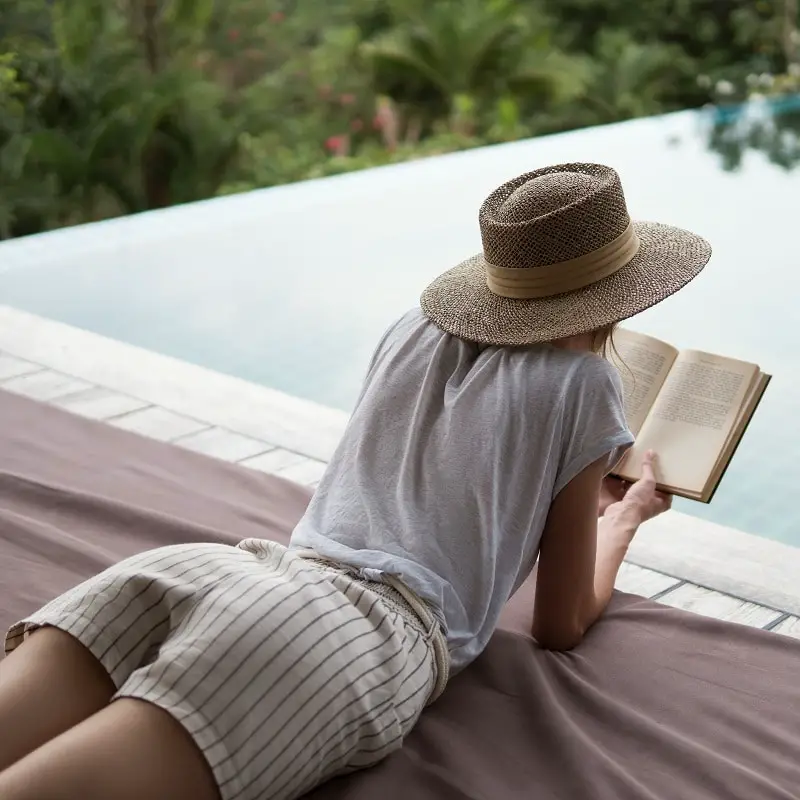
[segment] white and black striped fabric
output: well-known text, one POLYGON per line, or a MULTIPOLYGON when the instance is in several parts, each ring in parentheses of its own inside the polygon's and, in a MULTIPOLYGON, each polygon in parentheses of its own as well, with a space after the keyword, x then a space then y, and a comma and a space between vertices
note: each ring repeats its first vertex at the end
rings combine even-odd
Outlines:
POLYGON ((115 697, 136 697, 160 706, 181 722, 207 758, 224 800, 283 800, 297 797, 332 776, 374 764, 400 746, 434 691, 438 677, 432 636, 443 638, 438 628, 427 627, 406 606, 399 594, 394 602, 348 571, 311 562, 273 542, 248 540, 238 547, 216 544, 181 545, 162 548, 129 558, 74 588, 12 627, 5 642, 8 653, 34 628, 49 624, 71 633, 102 662, 118 689, 115 697))

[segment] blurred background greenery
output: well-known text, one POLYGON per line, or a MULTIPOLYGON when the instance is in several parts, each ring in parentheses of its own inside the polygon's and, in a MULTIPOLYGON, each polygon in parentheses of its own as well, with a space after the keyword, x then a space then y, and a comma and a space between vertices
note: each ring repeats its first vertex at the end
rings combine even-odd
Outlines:
POLYGON ((711 104, 719 111, 708 140, 730 170, 737 167, 746 148, 761 149, 773 162, 789 167, 800 160, 800 106, 792 106, 777 125, 742 124, 737 105, 749 98, 795 99, 800 91, 799 0, 434 0, 56 0, 0 0, 0 239, 24 235, 66 225, 467 148, 711 104))

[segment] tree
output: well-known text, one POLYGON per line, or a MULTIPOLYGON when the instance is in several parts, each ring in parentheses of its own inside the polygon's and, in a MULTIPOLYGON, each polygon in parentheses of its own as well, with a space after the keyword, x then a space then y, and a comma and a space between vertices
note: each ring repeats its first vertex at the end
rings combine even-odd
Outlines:
POLYGON ((631 42, 645 48, 671 47, 673 53, 680 54, 663 89, 662 100, 664 110, 699 106, 711 99, 708 87, 723 79, 740 83, 748 73, 776 72, 782 68, 781 28, 785 0, 649 0, 645 3, 633 4, 626 0, 542 0, 548 12, 558 19, 559 44, 569 51, 597 52, 599 41, 608 31, 624 31, 631 42), (698 75, 708 76, 707 84, 697 82, 698 75))
POLYGON ((535 5, 515 3, 509 0, 443 0, 433 4, 422 0, 395 0, 387 5, 387 28, 364 44, 363 53, 372 68, 376 90, 390 97, 411 116, 419 116, 424 130, 431 131, 435 121, 443 119, 464 123, 491 112, 499 99, 511 99, 528 107, 554 102, 565 102, 581 93, 588 75, 587 65, 582 58, 569 58, 552 45, 549 22, 535 5))
POLYGON ((0 50, 13 54, 18 86, 16 97, 25 107, 16 130, 7 121, 0 130, 0 145, 6 155, 4 179, 13 179, 19 193, 14 207, 6 211, 6 235, 29 233, 55 225, 156 208, 211 196, 218 190, 237 151, 245 112, 218 72, 202 71, 202 54, 214 19, 212 0, 146 0, 111 3, 106 0, 56 0, 48 3, 26 0, 12 27, 5 28, 0 50), (52 200, 46 207, 28 201, 33 197, 52 200))
MULTIPOLYGON (((279 0, 0 0, 0 238, 261 187, 465 148, 716 102, 725 108, 754 92, 785 97, 800 91, 798 0, 657 0, 636 4, 621 0, 328 0, 325 4, 279 0)), ((792 115, 769 127, 745 134, 718 121, 710 142, 733 166, 747 148, 760 148, 779 164, 795 163, 792 115)))
POLYGON ((592 73, 582 105, 569 119, 572 125, 589 125, 657 114, 664 110, 676 73, 687 69, 685 54, 676 46, 657 43, 647 45, 636 42, 626 30, 608 29, 600 32, 596 37, 592 73))

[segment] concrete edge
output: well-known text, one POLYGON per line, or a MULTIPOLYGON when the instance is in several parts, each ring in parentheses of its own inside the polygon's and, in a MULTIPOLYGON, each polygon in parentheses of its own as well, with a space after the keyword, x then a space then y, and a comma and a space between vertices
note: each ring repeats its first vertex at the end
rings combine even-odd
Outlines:
POLYGON ((800 548, 693 517, 677 511, 670 511, 642 526, 630 549, 628 560, 639 566, 660 571, 708 588, 782 611, 800 615, 800 548))
POLYGON ((346 413, 176 359, 57 322, 0 305, 0 350, 43 366, 134 397, 184 415, 327 462, 340 439, 348 418, 346 413))

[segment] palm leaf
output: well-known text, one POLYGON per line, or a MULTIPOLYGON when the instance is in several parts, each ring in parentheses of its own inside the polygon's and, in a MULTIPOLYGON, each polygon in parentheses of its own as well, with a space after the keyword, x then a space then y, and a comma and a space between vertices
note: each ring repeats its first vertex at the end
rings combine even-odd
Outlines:
POLYGON ((362 48, 362 54, 379 71, 391 66, 406 73, 413 83, 426 83, 434 86, 440 93, 447 94, 450 90, 447 81, 424 56, 420 53, 422 38, 412 36, 404 30, 400 30, 381 35, 371 42, 365 43, 362 48))

